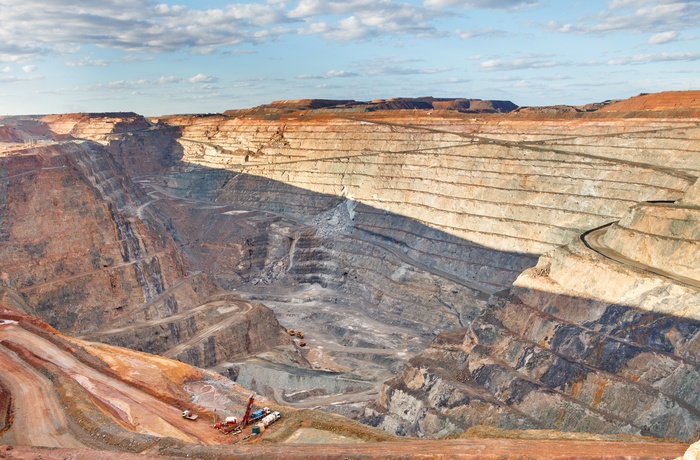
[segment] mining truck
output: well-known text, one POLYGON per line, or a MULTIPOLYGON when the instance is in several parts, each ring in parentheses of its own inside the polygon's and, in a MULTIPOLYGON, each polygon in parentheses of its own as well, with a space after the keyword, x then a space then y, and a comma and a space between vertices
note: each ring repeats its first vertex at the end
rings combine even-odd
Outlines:
POLYGON ((182 414, 182 417, 187 419, 190 420, 196 420, 198 417, 199 416, 193 413, 189 410, 185 410, 182 414))

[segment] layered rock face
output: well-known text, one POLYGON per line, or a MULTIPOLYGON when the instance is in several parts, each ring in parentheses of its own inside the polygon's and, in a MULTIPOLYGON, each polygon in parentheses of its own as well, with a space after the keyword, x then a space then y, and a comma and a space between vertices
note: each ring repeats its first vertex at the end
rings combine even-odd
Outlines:
MULTIPOLYGON (((207 357, 209 362, 266 349, 285 342, 274 316, 249 308, 233 295, 226 298, 228 308, 210 309, 207 321, 197 320, 193 309, 203 304, 220 290, 203 274, 193 271, 168 233, 160 216, 147 213, 148 197, 135 185, 112 154, 95 142, 66 139, 67 130, 51 125, 58 133, 35 121, 10 119, 5 122, 16 134, 4 142, 0 156, 0 251, 3 293, 16 307, 33 313, 62 331, 76 335, 89 334, 98 339, 152 352, 164 352, 186 341, 194 348, 181 350, 184 360, 202 362, 196 349, 202 346, 196 339, 207 340, 210 348, 226 349, 207 357), (252 332, 255 339, 243 344, 201 336, 202 330, 219 321, 240 325, 252 325, 250 331, 266 327, 264 333, 252 332), (123 336, 103 333, 116 326, 129 329, 123 336), (139 335, 132 331, 150 329, 152 333, 139 335)), ((93 127, 92 135, 106 134, 121 122, 113 117, 93 127)), ((150 125, 143 117, 132 116, 125 125, 130 129, 150 125)), ((88 116, 75 117, 85 125, 90 125, 88 116)), ((59 117, 67 124, 70 117, 59 117)))
MULTIPOLYGON (((322 204, 301 209, 280 190, 256 190, 252 197, 241 196, 252 182, 246 175, 262 177, 310 191, 353 200, 379 210, 396 214, 462 240, 464 248, 450 248, 457 259, 475 261, 477 265, 493 267, 489 273, 480 274, 478 269, 464 269, 460 262, 450 270, 453 274, 495 290, 509 286, 524 266, 534 263, 533 257, 570 241, 575 236, 588 229, 616 219, 630 206, 644 200, 678 199, 693 180, 690 175, 657 167, 656 162, 646 163, 619 158, 619 152, 628 150, 616 145, 629 136, 647 143, 659 133, 685 131, 687 127, 653 120, 654 131, 640 121, 547 121, 433 118, 404 116, 394 119, 387 115, 357 119, 339 118, 306 120, 299 118, 272 122, 256 119, 227 119, 218 117, 160 120, 181 127, 184 159, 190 163, 244 173, 226 185, 217 202, 237 201, 250 204, 255 199, 268 209, 313 214, 324 208, 322 204), (482 254, 470 258, 468 246, 482 248, 482 254), (596 150, 600 138, 608 139, 605 153, 596 150), (584 154, 575 153, 584 142, 591 151, 584 154), (509 257, 497 258, 499 252, 511 253, 509 257), (562 146, 568 139, 572 153, 562 146)), ((400 225, 372 225, 373 215, 354 227, 382 238, 410 241, 410 231, 401 233, 400 225)), ((430 247, 417 247, 421 242, 407 243, 424 257, 441 259, 443 241, 437 241, 430 247)), ((665 149, 685 151, 689 140, 679 134, 677 142, 664 142, 665 149)), ((698 168, 698 159, 688 153, 685 166, 698 168)))
POLYGON ((630 260, 636 261, 645 266, 652 267, 659 271, 666 271, 671 275, 697 281, 700 280, 700 208, 695 197, 700 189, 700 184, 696 183, 682 200, 676 203, 643 203, 631 208, 621 220, 608 229, 603 240, 606 246, 630 260))
MULTIPOLYGON (((692 439, 696 434, 698 412, 686 391, 696 372, 691 349, 684 349, 683 340, 692 340, 699 303, 695 289, 615 262, 587 247, 578 237, 586 231, 622 219, 613 229, 624 225, 631 208, 672 206, 645 202, 678 201, 695 181, 700 164, 694 149, 699 134, 695 119, 623 119, 614 116, 572 117, 554 120, 530 116, 459 119, 446 115, 433 118, 383 113, 371 116, 273 120, 216 117, 170 118, 158 121, 180 127, 184 161, 204 167, 169 175, 160 184, 183 197, 212 200, 226 213, 234 206, 267 211, 266 236, 236 249, 250 255, 250 265, 227 268, 244 279, 228 278, 238 288, 251 280, 261 284, 316 282, 333 291, 353 294, 361 312, 386 324, 396 323, 421 330, 420 322, 436 331, 457 327, 410 361, 400 376, 388 382, 375 406, 366 412, 363 420, 399 434, 439 437, 480 423, 506 428, 547 428, 581 431, 635 433, 692 439), (429 273, 443 287, 446 280, 473 289, 422 294, 428 278, 405 277, 394 259, 429 273), (515 278, 545 252, 538 266, 521 275, 507 301, 499 298, 486 305, 484 295, 510 288, 515 278), (687 368, 681 376, 669 378, 667 371, 680 362, 687 368), (670 345, 658 336, 685 337, 670 345), (219 191, 201 186, 211 176, 219 191), (638 383, 640 376, 656 372, 661 375, 638 383), (560 317, 551 313, 550 304, 561 308, 560 317), (676 315, 688 317, 674 326, 676 315), (646 356, 664 356, 657 363, 646 356)), ((284 321, 296 319, 289 298, 264 296, 284 321)), ((314 312, 303 317, 311 323, 324 320, 329 328, 340 324, 343 338, 348 328, 338 316, 314 312)), ((227 266, 215 249, 206 251, 206 259, 227 266)), ((213 228, 230 228, 220 216, 213 228)), ((373 347, 383 343, 369 334, 373 347)), ((687 257, 694 260, 691 244, 687 257)))
POLYGON ((692 440, 698 436, 700 409, 693 387, 700 371, 698 361, 700 294, 697 289, 651 274, 637 273, 586 248, 579 240, 540 258, 540 264, 521 275, 510 295, 492 300, 488 309, 465 329, 452 331, 437 338, 425 352, 412 359, 399 377, 387 383, 376 406, 366 413, 366 421, 396 432, 425 436, 439 436, 478 424, 510 428, 543 428, 570 431, 631 433, 692 440))
POLYGON ((638 203, 622 214, 619 221, 585 233, 568 244, 541 256, 536 266, 521 273, 509 292, 492 298, 487 309, 466 328, 442 334, 422 353, 412 359, 397 378, 388 381, 375 405, 365 412, 365 421, 394 432, 423 436, 439 436, 479 424, 508 428, 543 428, 570 431, 631 433, 694 440, 700 435, 700 406, 693 388, 699 374, 698 347, 700 336, 700 268, 697 264, 700 242, 696 183, 677 201, 638 203))

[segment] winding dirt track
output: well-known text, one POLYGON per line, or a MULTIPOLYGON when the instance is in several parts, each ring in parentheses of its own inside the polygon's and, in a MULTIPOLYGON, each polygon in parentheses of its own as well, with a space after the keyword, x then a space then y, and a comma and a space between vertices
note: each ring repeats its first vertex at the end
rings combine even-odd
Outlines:
POLYGON ((230 301, 226 302, 222 301, 204 304, 204 306, 219 305, 231 305, 225 313, 226 317, 211 325, 203 328, 193 336, 165 352, 161 355, 167 358, 172 358, 176 356, 180 353, 212 336, 217 332, 229 326, 233 323, 245 320, 248 314, 255 306, 249 301, 242 300, 240 301, 230 301))
POLYGON ((628 258, 616 251, 606 246, 603 240, 609 226, 614 223, 610 223, 589 231, 581 235, 581 240, 588 248, 601 255, 620 264, 657 275, 674 281, 684 285, 700 289, 700 281, 670 273, 657 268, 648 266, 632 259, 628 258))
MULTIPOLYGON (((13 352, 4 347, 0 346, 0 380, 9 390, 12 396, 15 417, 11 429, 0 438, 0 442, 5 443, 52 447, 85 447, 80 441, 75 438, 69 430, 64 412, 51 384, 45 377, 25 363, 13 352)), ((0 326, 0 337, 4 331, 8 326, 0 326)))
MULTIPOLYGON (((132 431, 161 437, 168 436, 187 442, 210 444, 221 442, 217 439, 218 433, 205 423, 193 423, 181 418, 181 408, 174 407, 126 383, 103 374, 79 361, 69 353, 60 349, 44 339, 16 325, 8 324, 0 326, 0 341, 10 342, 23 346, 38 357, 59 367, 87 391, 98 404, 105 408, 120 425, 132 431)), ((65 411, 49 380, 43 375, 8 349, 0 346, 0 365, 3 369, 0 379, 12 393, 15 422, 0 440, 0 443, 6 443, 56 447, 83 447, 82 443, 68 430, 65 411)))

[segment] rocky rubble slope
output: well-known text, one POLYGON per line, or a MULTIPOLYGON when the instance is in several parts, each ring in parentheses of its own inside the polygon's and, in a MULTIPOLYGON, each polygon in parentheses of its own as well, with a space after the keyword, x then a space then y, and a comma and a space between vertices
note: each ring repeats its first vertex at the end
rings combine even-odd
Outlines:
MULTIPOLYGON (((168 359, 116 347, 77 340, 64 336, 39 320, 0 307, 0 362, 4 372, 0 374, 0 407, 3 411, 0 428, 0 457, 23 459, 100 459, 173 458, 231 459, 269 457, 282 458, 334 457, 355 458, 404 458, 408 442, 412 452, 430 458, 436 454, 469 458, 506 458, 528 453, 558 457, 564 453, 582 458, 615 458, 624 453, 627 458, 655 458, 682 453, 686 445, 607 437, 591 442, 517 439, 503 440, 488 439, 439 441, 398 440, 393 436, 339 417, 312 411, 299 411, 272 406, 283 411, 283 417, 260 436, 245 439, 244 435, 225 435, 211 427, 210 422, 228 414, 240 414, 244 409, 248 391, 220 377, 168 359), (198 421, 185 420, 180 414, 185 407, 200 415, 198 421), (320 441, 327 444, 304 444, 320 441)), ((270 404, 260 399, 259 404, 270 404)))

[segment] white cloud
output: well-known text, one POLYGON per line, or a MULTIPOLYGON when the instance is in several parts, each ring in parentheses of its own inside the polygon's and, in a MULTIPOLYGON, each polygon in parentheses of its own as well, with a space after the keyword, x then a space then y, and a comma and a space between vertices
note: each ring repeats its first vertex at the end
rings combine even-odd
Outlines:
POLYGON ((233 3, 222 9, 195 10, 182 6, 171 6, 164 4, 156 4, 151 0, 103 0, 96 2, 89 0, 34 0, 30 2, 15 0, 2 0, 2 22, 0 60, 10 62, 13 56, 20 60, 26 60, 46 55, 76 52, 79 47, 88 45, 132 51, 155 53, 186 49, 203 53, 244 42, 255 43, 275 38, 273 25, 291 21, 284 9, 284 4, 233 3), (262 29, 267 29, 265 35, 255 34, 262 29))
POLYGON ((361 75, 357 73, 344 70, 331 70, 322 75, 318 75, 306 74, 300 75, 296 78, 301 79, 325 79, 340 78, 355 77, 361 75))
POLYGON ((378 36, 390 34, 410 34, 421 37, 428 37, 435 36, 440 34, 430 21, 443 14, 408 3, 389 0, 355 0, 337 1, 315 0, 301 0, 295 9, 289 12, 290 17, 302 19, 306 21, 305 27, 299 29, 298 33, 305 34, 318 33, 327 38, 342 41, 363 40, 378 36), (324 16, 324 21, 314 20, 318 16, 324 16), (335 22, 331 22, 330 17, 335 17, 335 22))
POLYGON ((158 78, 157 83, 160 85, 165 84, 178 83, 182 81, 182 79, 171 75, 172 76, 162 76, 158 78))
POLYGON ((2 75, 4 76, 0 76, 0 83, 12 83, 22 81, 43 80, 45 77, 38 75, 30 75, 20 76, 6 75, 8 76, 2 75))
POLYGON ((246 55, 253 54, 256 52, 249 50, 232 50, 222 53, 222 54, 234 56, 237 55, 246 55))
POLYGON ((3 66, 2 73, 8 73, 12 72, 12 68, 8 66, 5 66, 4 68, 3 66))
POLYGON ((385 65, 387 66, 379 66, 369 69, 367 73, 370 75, 421 75, 442 73, 451 70, 446 68, 419 68, 385 65))
MULTIPOLYGON (((343 41, 364 40, 390 35, 409 35, 421 38, 443 36, 448 32, 436 29, 437 18, 458 15, 457 8, 510 9, 538 4, 536 0, 424 0, 422 4, 412 0, 300 0, 289 2, 281 0, 226 2, 219 8, 201 9, 151 0, 35 0, 0 0, 2 11, 2 27, 0 31, 0 62, 26 62, 48 56, 62 56, 76 54, 86 47, 118 49, 130 53, 144 53, 153 54, 185 50, 193 54, 211 54, 243 44, 257 44, 272 41, 289 34, 319 34, 326 38, 343 41)), ((76 67, 103 66, 112 62, 78 58, 67 60, 67 65, 76 67)), ((487 28, 460 32, 464 38, 494 34, 499 32, 487 28)))
POLYGON ((424 0, 425 7, 442 8, 452 6, 460 6, 468 8, 508 9, 517 9, 528 6, 537 5, 539 4, 539 0, 424 0))
POLYGON ((641 64, 656 62, 679 61, 695 61, 700 60, 700 53, 690 52, 679 52, 675 53, 666 53, 642 54, 620 57, 607 61, 607 65, 618 65, 641 64))
POLYGON ((368 60, 358 64, 365 74, 375 76, 398 75, 429 75, 443 73, 452 70, 451 68, 445 68, 423 67, 419 65, 424 60, 415 58, 407 59, 398 59, 391 56, 383 56, 368 60))
POLYGON ((372 5, 382 4, 386 5, 392 2, 384 0, 374 1, 376 0, 350 0, 344 1, 310 0, 300 0, 296 8, 289 12, 290 17, 297 18, 309 17, 323 15, 338 15, 350 13, 363 9, 368 10, 374 9, 372 5))
POLYGON ((101 83, 93 86, 91 89, 103 90, 104 88, 113 89, 123 89, 140 88, 151 83, 146 79, 139 79, 137 80, 120 80, 116 81, 108 82, 104 84, 101 83))
POLYGON ((331 70, 326 73, 326 77, 329 78, 337 78, 352 77, 360 75, 356 73, 343 70, 331 70))
POLYGON ((22 71, 26 73, 29 73, 34 72, 39 69, 38 68, 38 67, 34 65, 26 65, 22 67, 22 71))
POLYGON ((108 60, 95 60, 90 56, 76 60, 68 61, 64 64, 69 67, 85 67, 89 66, 94 67, 106 67, 110 64, 108 60))
POLYGON ((127 55, 121 58, 121 62, 135 63, 153 61, 155 58, 152 56, 141 56, 127 55))
POLYGON ((504 71, 528 69, 534 69, 549 68, 561 65, 561 63, 547 58, 529 57, 509 61, 497 60, 491 60, 483 61, 480 65, 480 69, 483 71, 504 71))
POLYGON ((205 75, 205 74, 200 73, 190 78, 186 79, 187 82, 192 83, 212 83, 218 81, 217 77, 209 76, 205 75))
POLYGON ((662 32, 651 35, 648 41, 649 44, 662 44, 667 43, 674 40, 678 37, 678 33, 674 31, 670 31, 668 32, 662 32))
POLYGON ((675 0, 610 0, 607 9, 591 17, 582 19, 578 24, 550 22, 549 27, 554 30, 567 33, 607 33, 617 31, 629 31, 658 34, 687 29, 696 28, 700 20, 700 2, 696 0, 683 1, 675 0))
POLYGON ((457 34, 461 39, 466 40, 481 37, 493 37, 505 35, 506 33, 505 31, 488 28, 482 28, 484 29, 461 30, 456 31, 457 34))
POLYGON ((208 83, 213 83, 218 81, 218 78, 199 73, 189 78, 183 78, 171 75, 159 77, 155 82, 159 85, 164 85, 180 83, 189 83, 193 84, 208 83))

